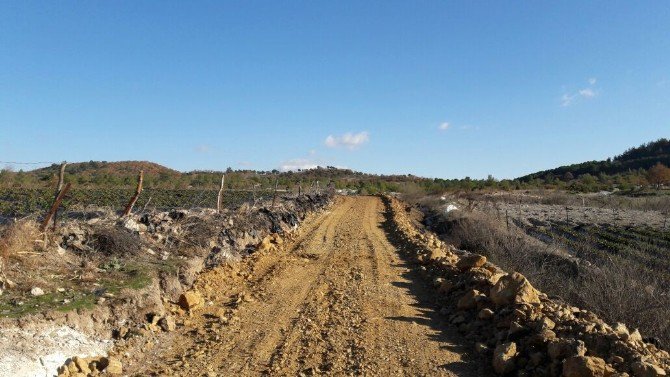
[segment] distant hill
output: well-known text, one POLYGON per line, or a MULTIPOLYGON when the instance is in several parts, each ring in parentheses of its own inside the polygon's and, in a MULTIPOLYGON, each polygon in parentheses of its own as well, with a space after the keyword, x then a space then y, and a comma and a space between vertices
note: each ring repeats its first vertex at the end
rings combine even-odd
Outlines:
POLYGON ((670 140, 663 138, 662 139, 644 144, 638 147, 631 148, 620 155, 600 161, 590 161, 577 164, 567 165, 552 169, 534 173, 518 178, 521 182, 527 182, 536 179, 541 179, 545 180, 553 178, 565 179, 570 176, 576 178, 584 174, 588 174, 596 176, 602 173, 608 175, 624 174, 641 169, 646 170, 659 162, 670 167, 670 140))
MULTIPOLYGON (((120 161, 116 162, 96 161, 91 161, 87 162, 80 162, 67 164, 67 174, 106 174, 116 176, 137 175, 140 170, 143 170, 145 175, 158 175, 162 173, 170 175, 179 175, 179 172, 156 163, 145 161, 120 161)), ((30 172, 40 176, 57 174, 61 165, 53 164, 51 166, 34 170, 30 172)))
MULTIPOLYGON (((65 171, 65 182, 71 182, 76 188, 131 188, 135 186, 139 170, 144 170, 144 188, 191 189, 218 189, 221 182, 221 175, 225 173, 225 186, 231 189, 272 188, 276 185, 281 188, 296 188, 299 184, 304 190, 318 185, 321 189, 331 184, 338 188, 354 188, 371 193, 383 191, 397 191, 402 185, 413 184, 432 185, 435 181, 410 175, 379 175, 363 173, 329 166, 297 171, 281 172, 277 170, 268 171, 236 170, 229 168, 224 171, 200 171, 180 172, 152 162, 142 161, 122 161, 116 162, 91 161, 85 162, 69 163, 65 171)), ((60 165, 54 165, 25 172, 0 171, 0 187, 52 188, 56 184, 60 165)))

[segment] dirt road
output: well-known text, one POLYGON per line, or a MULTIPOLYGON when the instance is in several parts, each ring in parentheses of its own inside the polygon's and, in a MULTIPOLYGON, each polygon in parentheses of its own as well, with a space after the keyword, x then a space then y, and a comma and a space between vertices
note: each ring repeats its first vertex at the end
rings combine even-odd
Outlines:
POLYGON ((384 205, 378 197, 348 197, 339 199, 330 211, 319 215, 304 224, 298 237, 279 252, 256 254, 235 267, 224 266, 207 273, 199 279, 197 286, 209 302, 185 320, 165 339, 124 362, 128 372, 139 375, 228 376, 283 375, 345 375, 400 376, 444 375, 474 376, 483 374, 472 361, 466 361, 464 350, 458 347, 459 338, 433 306, 433 291, 419 277, 414 266, 407 264, 387 238, 384 228, 384 205))

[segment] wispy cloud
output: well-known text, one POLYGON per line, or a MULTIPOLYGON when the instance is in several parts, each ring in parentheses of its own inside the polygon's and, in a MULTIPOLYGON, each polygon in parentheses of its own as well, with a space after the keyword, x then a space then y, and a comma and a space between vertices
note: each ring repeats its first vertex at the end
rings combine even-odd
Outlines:
POLYGON ((212 150, 211 146, 204 144, 202 144, 197 146, 193 149, 198 153, 203 154, 207 154, 211 152, 212 150))
POLYGON ((579 90, 579 95, 586 98, 591 98, 596 96, 597 94, 593 89, 589 88, 587 88, 579 90))
POLYGON ((449 130, 465 131, 474 130, 479 130, 479 126, 475 126, 468 124, 464 124, 460 125, 456 124, 454 125, 449 122, 444 122, 440 124, 439 124, 437 128, 439 131, 443 132, 449 130))
POLYGON ((280 166, 280 171, 293 171, 300 170, 313 169, 319 166, 315 161, 309 159, 297 158, 298 159, 293 159, 283 162, 280 166))
POLYGON ((597 82, 597 78, 590 78, 586 81, 588 81, 589 86, 583 88, 571 93, 570 92, 562 94, 560 101, 562 107, 566 107, 574 104, 577 100, 584 99, 591 99, 597 97, 599 93, 594 86, 597 82))
POLYGON ((366 130, 355 134, 353 133, 345 133, 344 135, 338 136, 329 135, 324 142, 327 147, 332 148, 344 147, 348 149, 353 150, 359 148, 363 145, 369 142, 369 134, 366 130))

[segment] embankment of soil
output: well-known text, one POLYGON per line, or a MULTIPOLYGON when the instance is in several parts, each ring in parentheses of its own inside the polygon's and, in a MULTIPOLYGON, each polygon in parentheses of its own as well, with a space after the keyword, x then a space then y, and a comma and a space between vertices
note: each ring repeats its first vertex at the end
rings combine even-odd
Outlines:
POLYGON ((432 278, 443 306, 441 311, 460 332, 472 342, 477 352, 487 359, 496 373, 526 376, 663 376, 670 367, 670 355, 652 344, 644 342, 638 331, 631 331, 623 324, 609 325, 591 312, 555 300, 534 288, 523 275, 515 272, 507 272, 486 260, 484 256, 456 249, 447 245, 431 233, 417 228, 408 215, 408 206, 395 198, 387 197, 384 201, 393 218, 398 241, 406 244, 405 252, 409 258, 424 265, 426 276, 432 278))

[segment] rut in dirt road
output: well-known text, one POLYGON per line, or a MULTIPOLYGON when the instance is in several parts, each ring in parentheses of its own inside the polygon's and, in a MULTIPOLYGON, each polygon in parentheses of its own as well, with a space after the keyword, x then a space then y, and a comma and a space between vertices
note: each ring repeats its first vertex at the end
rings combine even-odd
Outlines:
POLYGON ((258 253, 235 267, 220 267, 202 276, 197 284, 213 303, 194 313, 168 338, 138 359, 127 361, 129 372, 139 375, 243 375, 324 375, 419 376, 423 375, 474 376, 485 374, 473 361, 468 361, 463 349, 458 347, 459 337, 434 310, 432 288, 425 285, 412 265, 406 264, 388 238, 384 228, 384 204, 377 197, 348 197, 339 199, 330 212, 321 214, 304 225, 300 236, 282 251, 273 253, 258 253))

